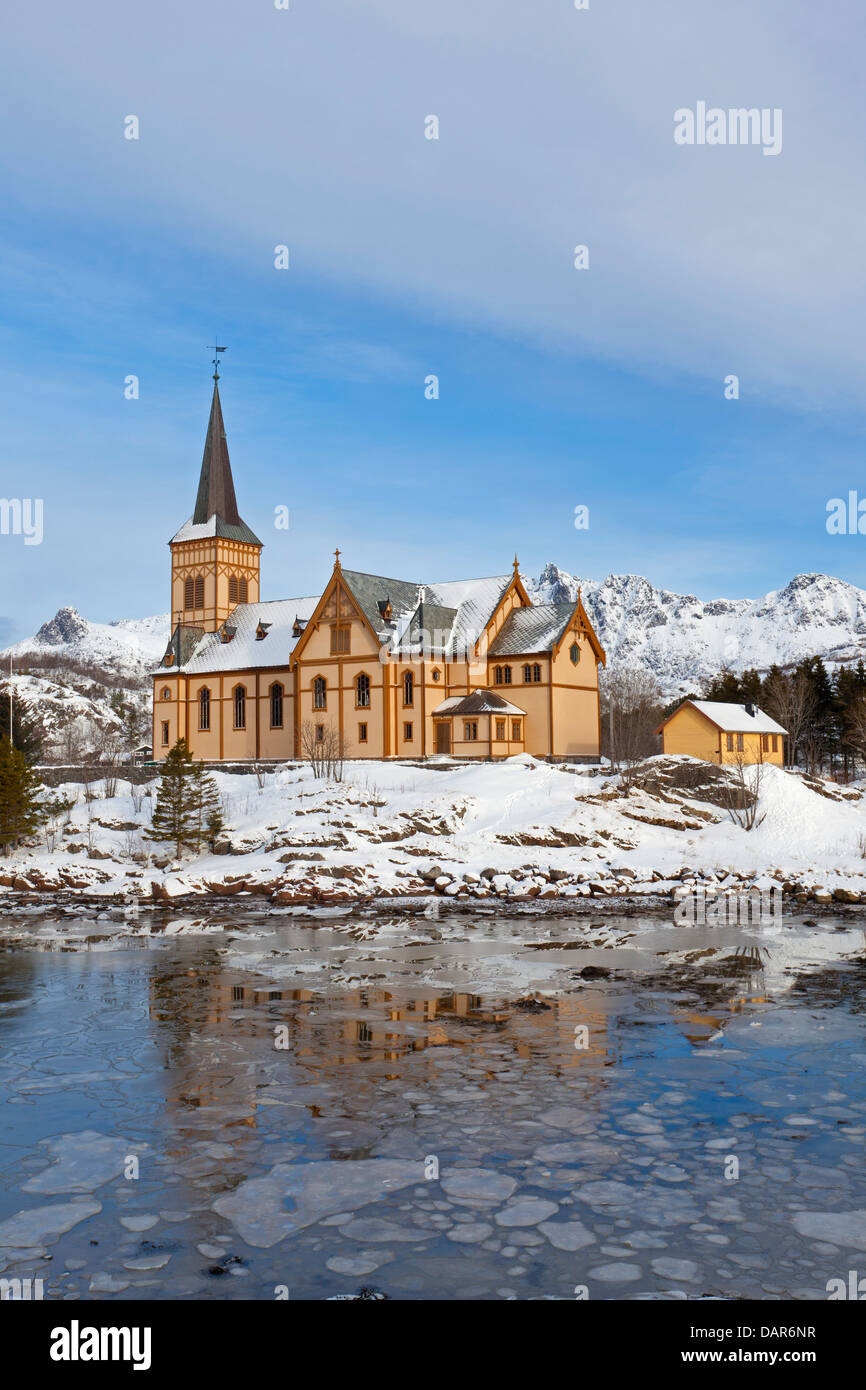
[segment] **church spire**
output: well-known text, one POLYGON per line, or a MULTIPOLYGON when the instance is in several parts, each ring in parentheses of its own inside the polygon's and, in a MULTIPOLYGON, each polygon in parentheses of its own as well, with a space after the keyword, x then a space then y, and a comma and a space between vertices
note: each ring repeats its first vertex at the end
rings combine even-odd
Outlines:
POLYGON ((238 512, 218 387, 218 376, 215 371, 213 396, 205 444, 196 504, 192 520, 196 524, 204 524, 214 515, 227 524, 233 526, 243 525, 238 512))

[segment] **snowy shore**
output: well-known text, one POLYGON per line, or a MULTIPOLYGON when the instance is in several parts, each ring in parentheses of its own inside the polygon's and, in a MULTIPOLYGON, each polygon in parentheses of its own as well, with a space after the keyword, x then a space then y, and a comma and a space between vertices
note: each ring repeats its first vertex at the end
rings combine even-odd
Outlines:
POLYGON ((732 775, 685 757, 647 759, 627 780, 599 769, 546 764, 524 756, 501 763, 435 767, 348 762, 341 782, 316 781, 306 766, 247 776, 216 774, 229 827, 209 854, 175 860, 169 848, 146 840, 154 787, 133 789, 122 781, 111 798, 102 786, 67 785, 54 790, 76 804, 36 843, 0 862, 0 910, 11 911, 27 903, 78 900, 154 906, 179 901, 276 909, 373 908, 433 911, 499 904, 555 912, 639 904, 643 910, 667 909, 689 894, 705 903, 756 892, 814 905, 866 903, 866 805, 861 784, 846 786, 765 766, 759 787, 757 825, 748 831, 730 813, 732 775))

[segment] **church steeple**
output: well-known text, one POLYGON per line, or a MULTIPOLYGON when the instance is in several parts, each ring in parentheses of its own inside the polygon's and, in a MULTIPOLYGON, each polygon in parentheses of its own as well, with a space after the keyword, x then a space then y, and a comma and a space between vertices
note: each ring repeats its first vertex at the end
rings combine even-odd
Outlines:
POLYGON ((262 543, 242 519, 238 510, 218 386, 219 375, 215 369, 212 400, 194 513, 170 542, 172 557, 172 597, 171 608, 173 623, 206 631, 218 630, 236 606, 259 601, 259 572, 262 543))

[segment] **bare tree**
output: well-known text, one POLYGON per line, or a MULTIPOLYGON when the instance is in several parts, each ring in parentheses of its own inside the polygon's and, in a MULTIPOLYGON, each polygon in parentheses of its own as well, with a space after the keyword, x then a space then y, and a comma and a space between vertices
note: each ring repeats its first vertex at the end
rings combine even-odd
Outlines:
POLYGON ((620 764, 628 771, 639 760, 658 751, 658 741, 654 732, 662 717, 663 701, 661 691, 654 677, 642 668, 619 668, 601 673, 600 680, 603 750, 610 759, 613 768, 620 764))
POLYGON ((789 673, 779 671, 768 677, 763 694, 764 710, 785 729, 788 735, 786 751, 787 765, 792 766, 796 759, 798 749, 802 752, 810 766, 819 755, 817 740, 808 738, 809 730, 816 711, 816 700, 812 683, 804 671, 789 673))
POLYGON ((301 742, 302 756, 309 759, 315 778, 330 778, 338 782, 342 780, 344 761, 348 755, 349 745, 339 730, 330 725, 304 721, 301 727, 301 742))
POLYGON ((724 764, 723 768, 731 774, 722 784, 722 795, 724 804, 732 820, 744 830, 751 831, 763 822, 766 812, 760 810, 760 793, 764 775, 764 764, 759 762, 750 764, 739 756, 733 764, 724 764))

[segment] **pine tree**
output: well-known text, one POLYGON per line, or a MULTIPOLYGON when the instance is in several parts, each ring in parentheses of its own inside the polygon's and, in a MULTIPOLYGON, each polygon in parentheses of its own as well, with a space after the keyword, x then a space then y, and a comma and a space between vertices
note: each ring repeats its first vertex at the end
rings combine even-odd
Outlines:
POLYGON ((34 834, 45 819, 45 811, 39 800, 40 784, 23 751, 12 746, 8 738, 2 737, 0 741, 0 846, 6 855, 16 849, 21 840, 34 834))
POLYGON ((206 841, 212 851, 216 838, 223 829, 223 822, 220 796, 214 779, 205 769, 204 764, 200 762, 194 765, 192 775, 192 799, 196 824, 197 848, 201 848, 202 842, 206 841))
POLYGON ((9 738, 11 712, 12 732, 12 744, 23 752, 32 763, 42 758, 44 738, 44 729, 29 707, 13 689, 10 709, 10 687, 8 681, 0 687, 0 738, 9 738))
POLYGON ((159 788, 152 817, 152 828, 143 832, 146 838, 157 841, 172 841, 179 859, 184 847, 196 848, 200 835, 197 804, 196 768, 185 738, 179 738, 162 763, 159 788))

